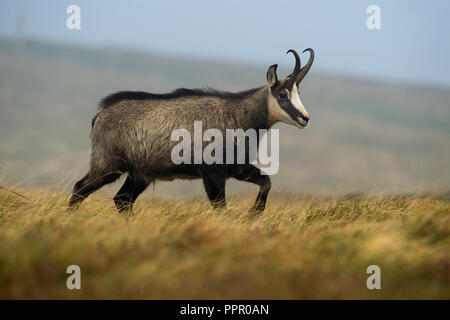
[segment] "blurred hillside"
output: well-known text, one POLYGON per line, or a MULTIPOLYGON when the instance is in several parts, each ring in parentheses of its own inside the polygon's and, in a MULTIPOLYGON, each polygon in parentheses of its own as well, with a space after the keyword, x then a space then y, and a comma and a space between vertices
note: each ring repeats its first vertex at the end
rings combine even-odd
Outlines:
MULTIPOLYGON (((142 90, 152 92, 166 92, 178 87, 198 87, 209 86, 225 90, 237 91, 264 85, 267 66, 241 65, 199 60, 109 48, 89 48, 50 44, 33 41, 15 41, 0 38, 0 177, 7 182, 28 185, 58 185, 68 189, 86 170, 89 158, 89 136, 91 119, 97 111, 97 103, 104 95, 121 90, 142 90)), ((413 86, 347 78, 319 73, 314 66, 302 85, 302 100, 311 115, 310 125, 304 131, 280 124, 280 171, 273 179, 273 189, 279 191, 337 194, 362 191, 399 192, 446 191, 450 188, 450 89, 413 86)), ((156 183, 156 192, 181 195, 202 192, 201 182, 178 182, 156 183)), ((256 187, 240 183, 232 182, 228 192, 233 190, 256 191, 256 187)), ((282 66, 278 76, 286 76, 292 66, 282 66)))

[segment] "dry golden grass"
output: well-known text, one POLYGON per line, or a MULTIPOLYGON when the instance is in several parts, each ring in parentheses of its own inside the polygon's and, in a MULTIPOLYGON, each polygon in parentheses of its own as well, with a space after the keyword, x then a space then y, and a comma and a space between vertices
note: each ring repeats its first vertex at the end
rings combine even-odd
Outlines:
POLYGON ((192 199, 179 201, 145 197, 137 202, 134 216, 119 215, 110 200, 94 194, 76 211, 67 210, 65 194, 45 190, 19 190, 28 200, 5 190, 0 190, 0 298, 77 299, 81 298, 210 299, 248 299, 385 298, 401 299, 406 298, 450 298, 450 205, 448 201, 422 197, 380 197, 364 195, 348 199, 271 194, 267 209, 262 215, 248 215, 247 210, 253 201, 253 196, 232 198, 224 211, 213 211, 204 199, 192 199), (73 264, 80 265, 82 273, 82 290, 68 290, 66 286, 66 267, 73 264), (368 290, 366 286, 366 268, 373 263, 381 267, 381 290, 368 290))

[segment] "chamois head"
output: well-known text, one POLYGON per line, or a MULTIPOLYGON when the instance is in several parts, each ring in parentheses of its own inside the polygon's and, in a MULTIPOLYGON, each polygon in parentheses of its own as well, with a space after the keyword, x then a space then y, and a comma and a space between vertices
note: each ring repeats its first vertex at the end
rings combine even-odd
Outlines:
POLYGON ((293 71, 289 76, 279 80, 276 73, 277 64, 270 66, 267 72, 269 119, 270 125, 271 125, 277 122, 283 122, 301 128, 306 127, 310 117, 299 97, 300 96, 299 85, 302 80, 306 75, 311 67, 314 59, 314 51, 310 47, 302 52, 310 51, 310 57, 308 63, 303 67, 301 67, 300 57, 295 50, 291 49, 286 52, 291 53, 295 56, 295 66, 293 71))

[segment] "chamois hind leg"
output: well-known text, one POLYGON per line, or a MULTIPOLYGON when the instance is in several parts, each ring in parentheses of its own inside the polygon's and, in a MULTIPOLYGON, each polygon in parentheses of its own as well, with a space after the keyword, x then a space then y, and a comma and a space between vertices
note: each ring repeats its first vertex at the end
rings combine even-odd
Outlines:
POLYGON ((225 189, 225 185, 226 179, 225 174, 219 171, 213 172, 203 173, 203 183, 207 194, 213 208, 216 209, 221 208, 226 206, 225 189))
POLYGON ((79 204, 91 194, 99 189, 105 185, 113 182, 120 177, 121 173, 119 172, 107 172, 96 170, 91 169, 84 177, 75 184, 73 190, 72 195, 69 202, 69 207, 79 204))
POLYGON ((139 181, 135 180, 132 176, 127 176, 127 177, 123 185, 114 198, 114 201, 119 212, 128 211, 132 212, 133 205, 138 196, 146 189, 149 183, 143 181, 139 181))
POLYGON ((259 213, 265 210, 266 202, 269 192, 271 188, 271 183, 270 179, 268 175, 262 175, 260 169, 252 165, 243 165, 233 172, 232 171, 231 177, 241 181, 247 181, 259 185, 260 189, 258 194, 254 205, 250 210, 251 213, 259 213))

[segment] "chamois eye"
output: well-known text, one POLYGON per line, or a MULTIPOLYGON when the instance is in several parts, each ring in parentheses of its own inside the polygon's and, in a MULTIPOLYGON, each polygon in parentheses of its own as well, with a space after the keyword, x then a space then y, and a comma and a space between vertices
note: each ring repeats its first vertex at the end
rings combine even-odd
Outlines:
POLYGON ((278 99, 280 100, 284 100, 287 99, 287 94, 284 92, 280 92, 278 95, 278 99))

